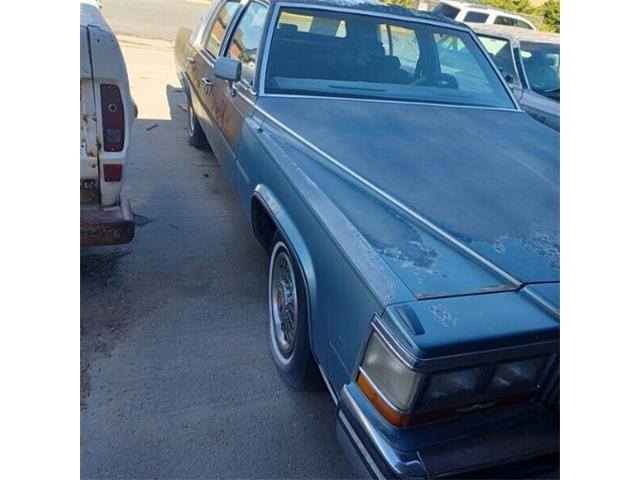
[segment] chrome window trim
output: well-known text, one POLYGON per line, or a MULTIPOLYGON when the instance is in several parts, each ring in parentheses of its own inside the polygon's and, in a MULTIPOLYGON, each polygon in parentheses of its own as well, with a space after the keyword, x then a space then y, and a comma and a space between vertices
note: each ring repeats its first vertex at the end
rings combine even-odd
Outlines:
MULTIPOLYGON (((389 19, 407 22, 414 22, 467 33, 476 44, 495 73, 511 101, 514 108, 501 108, 505 110, 522 111, 513 93, 501 74, 480 43, 478 38, 470 28, 462 25, 457 25, 430 19, 417 18, 406 16, 367 11, 361 11, 357 9, 337 7, 325 5, 314 5, 291 2, 276 2, 268 28, 265 47, 260 64, 259 96, 268 96, 277 94, 266 94, 264 89, 267 65, 276 22, 282 8, 295 8, 305 10, 318 10, 331 11, 389 19)), ((469 107, 485 109, 495 109, 501 107, 488 107, 461 105, 463 107, 469 107)), ((419 104, 443 105, 431 102, 413 102, 419 104)), ((318 95, 314 98, 336 98, 318 95)), ((399 103, 393 100, 386 100, 395 103, 399 103)), ((289 95, 293 98, 301 96, 289 95)))
POLYGON ((202 36, 202 44, 201 42, 202 52, 210 57, 215 61, 226 48, 226 43, 230 33, 235 27, 236 22, 240 12, 244 11, 245 6, 251 0, 221 0, 215 9, 210 19, 205 31, 202 36), (214 54, 207 49, 208 41, 214 24, 217 19, 222 8, 225 5, 230 2, 239 4, 238 8, 232 17, 219 46, 217 54, 214 54))
POLYGON ((340 97, 325 95, 308 95, 261 93, 259 98, 284 98, 332 100, 355 101, 377 103, 390 103, 404 105, 418 105, 428 107, 435 107, 456 108, 471 109, 490 110, 520 113, 525 113, 520 109, 497 107, 489 107, 473 105, 462 105, 445 103, 425 102, 400 100, 369 98, 345 97, 340 97))

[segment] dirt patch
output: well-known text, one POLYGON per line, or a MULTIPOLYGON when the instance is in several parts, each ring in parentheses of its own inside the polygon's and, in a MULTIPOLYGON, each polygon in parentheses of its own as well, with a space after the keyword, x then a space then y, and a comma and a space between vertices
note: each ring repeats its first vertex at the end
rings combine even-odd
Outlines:
POLYGON ((82 409, 86 407, 86 403, 91 391, 90 372, 93 362, 99 358, 109 357, 113 348, 129 329, 131 317, 129 304, 130 290, 123 282, 123 278, 118 269, 119 260, 130 252, 126 251, 81 256, 81 277, 81 393, 80 400, 82 409))

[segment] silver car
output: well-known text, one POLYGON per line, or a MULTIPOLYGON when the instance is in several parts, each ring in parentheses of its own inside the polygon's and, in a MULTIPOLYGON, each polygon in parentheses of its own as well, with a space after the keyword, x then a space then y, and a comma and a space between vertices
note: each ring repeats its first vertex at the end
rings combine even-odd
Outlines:
POLYGON ((560 127, 560 34, 527 30, 518 28, 474 23, 470 25, 473 29, 511 87, 522 108, 534 118, 544 124, 558 131, 560 127))

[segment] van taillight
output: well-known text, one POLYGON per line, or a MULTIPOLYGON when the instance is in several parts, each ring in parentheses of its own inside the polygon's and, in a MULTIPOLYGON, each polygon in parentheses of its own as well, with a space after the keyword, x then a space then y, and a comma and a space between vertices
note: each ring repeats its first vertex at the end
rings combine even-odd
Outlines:
POLYGON ((122 180, 123 164, 103 164, 103 180, 106 182, 118 182, 122 180))
POLYGON ((122 151, 124 147, 125 133, 125 120, 122 99, 118 86, 110 84, 102 84, 100 87, 102 112, 103 134, 103 150, 106 152, 113 152, 122 151))

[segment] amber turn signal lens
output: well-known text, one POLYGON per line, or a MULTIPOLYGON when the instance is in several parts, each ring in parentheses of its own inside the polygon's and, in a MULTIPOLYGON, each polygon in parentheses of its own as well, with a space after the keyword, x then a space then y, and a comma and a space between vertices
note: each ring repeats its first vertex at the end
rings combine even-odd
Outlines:
POLYGON ((366 376, 360 373, 357 378, 357 383, 363 393, 376 409, 388 422, 397 427, 403 428, 407 426, 409 422, 409 417, 398 412, 389 406, 383 398, 379 395, 366 377, 366 376))

